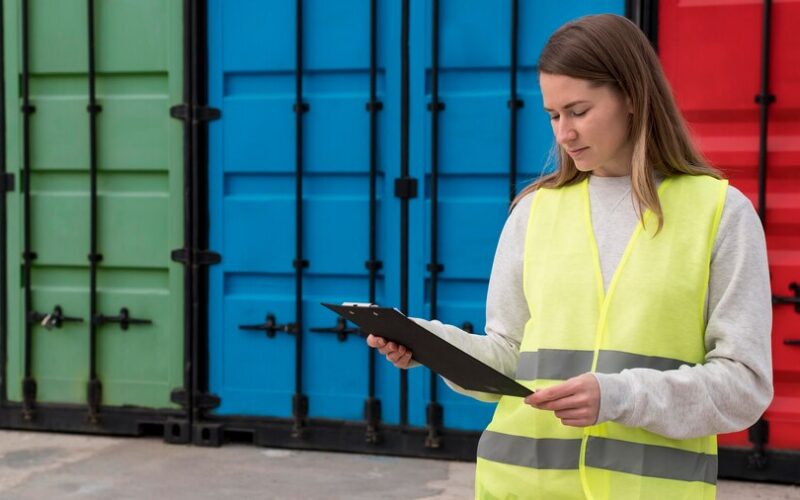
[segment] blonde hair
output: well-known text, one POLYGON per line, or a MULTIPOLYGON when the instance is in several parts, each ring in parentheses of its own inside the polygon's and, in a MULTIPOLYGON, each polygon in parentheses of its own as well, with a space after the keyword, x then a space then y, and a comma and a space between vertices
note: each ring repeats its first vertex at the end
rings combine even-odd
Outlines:
MULTIPOLYGON (((677 106, 657 55, 645 36, 632 21, 620 16, 604 14, 584 17, 564 25, 551 35, 541 54, 538 65, 538 72, 585 80, 596 86, 609 86, 631 101, 633 112, 628 136, 633 142, 631 182, 633 195, 643 222, 645 208, 651 210, 658 218, 658 230, 663 226, 663 213, 657 194, 654 172, 658 170, 664 177, 679 174, 706 175, 722 179, 722 173, 710 166, 692 142, 685 122, 677 106)), ((562 147, 554 143, 554 155, 557 162, 557 171, 540 178, 522 190, 512 202, 512 209, 523 196, 538 188, 556 188, 577 183, 587 178, 591 174, 577 170, 573 160, 562 147)))

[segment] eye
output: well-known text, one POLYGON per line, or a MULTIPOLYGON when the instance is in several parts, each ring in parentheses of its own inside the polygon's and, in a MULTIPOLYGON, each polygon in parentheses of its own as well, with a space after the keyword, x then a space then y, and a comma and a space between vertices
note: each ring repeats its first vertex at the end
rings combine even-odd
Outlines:
POLYGON ((558 115, 550 115, 550 117, 549 117, 551 121, 556 121, 558 119, 558 115))
POLYGON ((587 113, 588 109, 581 112, 572 112, 572 115, 576 117, 579 117, 584 115, 587 113))

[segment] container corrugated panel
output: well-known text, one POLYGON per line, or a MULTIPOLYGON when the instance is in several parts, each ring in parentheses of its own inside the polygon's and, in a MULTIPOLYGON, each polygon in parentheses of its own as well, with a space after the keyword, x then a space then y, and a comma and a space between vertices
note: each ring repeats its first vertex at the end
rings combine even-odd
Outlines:
MULTIPOLYGON (((736 186, 758 207, 758 189, 760 110, 755 98, 761 91, 761 64, 763 7, 761 2, 721 1, 717 2, 685 1, 660 3, 659 41, 660 55, 680 106, 688 120, 700 147, 713 164, 730 176, 732 185, 736 186)), ((800 50, 800 37, 795 27, 800 20, 800 1, 773 1, 770 61, 770 91, 777 99, 769 107, 767 124, 766 231, 773 295, 797 298, 791 286, 800 282, 800 50)), ((769 449, 800 450, 800 309, 788 304, 776 304, 773 311, 774 317, 772 334, 775 399, 763 417, 769 422, 769 449)), ((747 432, 720 436, 720 445, 749 446, 747 432)))
MULTIPOLYGON (((368 301, 369 279, 364 264, 369 257, 369 114, 364 107, 369 98, 369 2, 307 0, 303 2, 302 101, 310 107, 302 116, 303 254, 310 264, 303 271, 303 317, 295 318, 296 188, 295 82, 296 60, 295 2, 209 0, 209 104, 222 110, 222 119, 209 125, 209 158, 210 248, 222 255, 222 264, 210 267, 209 310, 209 390, 222 398, 213 416, 291 417, 297 365, 295 339, 281 330, 270 339, 264 330, 242 329, 265 324, 270 313, 278 325, 302 324, 302 391, 308 398, 309 418, 361 420, 368 387, 368 350, 359 337, 343 341, 311 329, 333 326, 336 318, 318 302, 368 301)), ((439 115, 439 260, 445 267, 439 277, 437 318, 459 326, 468 321, 479 334, 484 328, 486 287, 496 244, 509 204, 511 2, 441 1, 439 90, 445 108, 439 115)), ((430 121, 432 2, 410 2, 409 175, 419 181, 419 196, 410 200, 409 241, 400 242, 400 200, 394 196, 394 182, 401 174, 401 1, 377 1, 377 94, 384 107, 378 115, 377 252, 383 265, 377 284, 376 302, 400 307, 400 247, 404 242, 409 248, 409 315, 431 317, 428 265, 431 257, 431 136, 430 121)), ((566 20, 593 12, 624 12, 622 1, 580 2, 558 5, 520 2, 518 90, 526 105, 518 111, 518 187, 542 172, 552 137, 537 88, 535 61, 549 34, 566 20)), ((445 428, 477 430, 486 426, 494 407, 455 394, 438 381, 439 402, 443 407, 445 428)), ((382 401, 382 423, 401 424, 400 373, 382 360, 377 365, 376 396, 382 401)), ((409 424, 424 427, 429 394, 429 371, 417 368, 409 373, 409 424)))
MULTIPOLYGON (((151 320, 151 324, 132 324, 125 330, 117 323, 105 323, 97 329, 97 375, 102 384, 102 406, 174 408, 169 392, 183 383, 183 268, 170 260, 170 251, 183 245, 183 181, 182 126, 169 115, 169 107, 182 101, 182 3, 169 0, 122 0, 111 2, 95 2, 96 64, 96 98, 102 110, 97 116, 98 213, 97 248, 102 257, 97 273, 97 313, 114 318, 125 307, 132 318, 151 320)), ((30 118, 31 170, 31 248, 37 255, 32 267, 32 311, 46 315, 59 305, 65 315, 83 320, 48 329, 35 322, 32 331, 32 374, 38 384, 37 403, 86 403, 90 361, 89 343, 90 303, 89 268, 90 238, 90 140, 88 102, 87 2, 79 0, 30 0, 28 6, 30 103, 36 108, 30 118)), ((21 2, 4 0, 7 168, 20 181, 7 197, 8 223, 7 233, 8 319, 6 390, 9 401, 20 401, 24 361, 25 312, 21 254, 24 248, 22 176, 23 167, 21 2)))

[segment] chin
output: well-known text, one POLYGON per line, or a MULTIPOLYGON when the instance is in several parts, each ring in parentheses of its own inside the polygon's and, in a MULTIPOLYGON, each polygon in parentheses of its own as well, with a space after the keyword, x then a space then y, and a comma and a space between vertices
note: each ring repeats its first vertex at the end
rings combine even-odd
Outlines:
POLYGON ((590 172, 594 171, 597 167, 596 165, 591 165, 583 163, 574 162, 576 169, 581 172, 590 172))

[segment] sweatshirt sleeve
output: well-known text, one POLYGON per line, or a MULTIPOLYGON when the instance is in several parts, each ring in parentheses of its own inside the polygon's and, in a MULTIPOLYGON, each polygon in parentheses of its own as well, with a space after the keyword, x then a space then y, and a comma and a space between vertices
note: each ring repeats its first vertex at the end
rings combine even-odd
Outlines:
POLYGON ((737 188, 729 187, 712 255, 706 311, 705 360, 703 364, 665 371, 640 368, 624 370, 617 374, 594 374, 600 385, 601 401, 598 423, 614 421, 627 426, 640 427, 671 438, 682 439, 737 431, 752 425, 763 413, 772 399, 771 334, 772 315, 770 282, 764 233, 760 222, 749 200, 737 188))
MULTIPOLYGON (((524 242, 533 193, 521 199, 507 219, 498 242, 489 281, 486 306, 486 335, 477 335, 466 332, 455 326, 435 321, 413 318, 414 321, 458 348, 508 376, 513 378, 516 371, 519 354, 519 348, 524 332, 524 326, 530 317, 522 286, 524 242)), ((484 401, 493 402, 500 400, 498 395, 463 389, 449 380, 443 379, 456 392, 484 401)))

